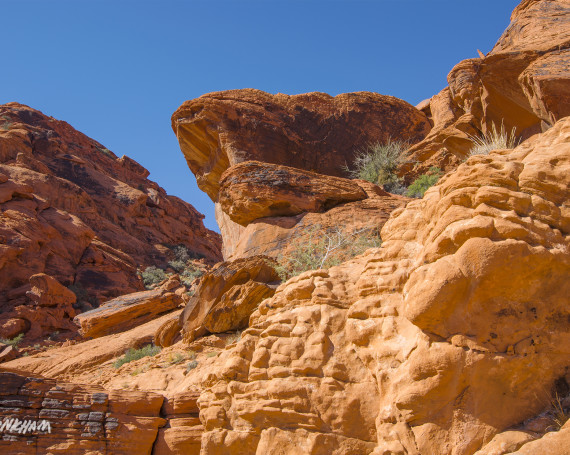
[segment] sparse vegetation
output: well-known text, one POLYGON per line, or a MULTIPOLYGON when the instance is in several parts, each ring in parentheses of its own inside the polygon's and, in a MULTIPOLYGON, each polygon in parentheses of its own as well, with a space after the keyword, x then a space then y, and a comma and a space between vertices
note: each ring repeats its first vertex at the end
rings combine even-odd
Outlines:
POLYGON ((560 430, 566 423, 570 418, 570 409, 564 406, 565 399, 558 394, 558 392, 554 392, 554 394, 551 399, 551 404, 552 408, 551 412, 551 417, 553 424, 553 429, 556 431, 560 430))
POLYGON ((167 277, 166 273, 161 269, 155 266, 148 266, 141 274, 142 278, 146 288, 149 289, 153 288, 157 284, 166 279, 167 277))
POLYGON ((189 362, 186 367, 186 373, 194 369, 198 366, 198 361, 194 360, 190 362, 189 362))
POLYGON ((171 365, 178 364, 186 360, 186 356, 183 354, 179 352, 176 353, 170 356, 169 361, 169 362, 171 365))
POLYGON ((1 116, 0 119, 2 120, 0 128, 5 131, 7 131, 11 128, 12 124, 12 123, 9 117, 5 116, 1 116))
POLYGON ((0 339, 0 342, 5 343, 3 344, 14 346, 12 347, 17 347, 19 343, 23 340, 24 334, 22 333, 11 339, 0 339))
POLYGON ((106 155, 112 157, 113 154, 112 153, 109 149, 104 147, 100 147, 99 150, 106 155))
POLYGON ((349 174, 351 178, 362 179, 380 185, 387 191, 397 194, 403 194, 405 190, 402 179, 396 173, 399 166, 405 162, 404 153, 407 147, 405 142, 388 140, 385 144, 377 143, 369 145, 367 149, 361 150, 356 154, 352 167, 346 166, 345 169, 349 174))
MULTIPOLYGON (((183 245, 169 246, 173 253, 174 259, 168 262, 168 267, 180 275, 180 279, 182 283, 189 287, 195 279, 203 274, 203 271, 196 266, 191 260, 196 258, 188 250, 186 246, 183 245)), ((151 289, 170 275, 163 269, 155 266, 149 266, 140 274, 147 289, 151 289)))
POLYGON ((305 271, 332 267, 362 253, 369 248, 378 247, 382 244, 378 230, 374 228, 365 228, 352 232, 346 232, 339 228, 325 230, 319 225, 314 225, 305 236, 292 240, 292 253, 287 255, 280 255, 277 259, 279 265, 276 269, 282 280, 284 281, 305 271))
POLYGON ((217 357, 216 356, 220 353, 216 352, 212 351, 213 352, 208 352, 206 355, 207 358, 217 357))
POLYGON ((130 349, 126 352, 124 356, 116 360, 113 365, 117 369, 123 365, 130 362, 141 359, 145 357, 151 357, 157 355, 161 351, 160 347, 150 344, 138 349, 130 349))
POLYGON ((511 149, 517 146, 520 141, 515 134, 517 128, 513 128, 509 134, 505 129, 504 125, 502 122, 499 131, 494 123, 492 123, 491 128, 487 133, 480 136, 469 136, 473 142, 473 146, 470 150, 469 155, 488 155, 491 151, 501 149, 511 149))
POLYGON ((226 346, 229 345, 236 343, 241 339, 242 331, 239 331, 239 330, 234 333, 228 336, 225 340, 226 346))
POLYGON ((406 194, 409 197, 422 198, 427 190, 427 189, 436 184, 441 177, 442 173, 441 169, 437 167, 431 167, 427 173, 422 175, 413 182, 407 189, 406 194))

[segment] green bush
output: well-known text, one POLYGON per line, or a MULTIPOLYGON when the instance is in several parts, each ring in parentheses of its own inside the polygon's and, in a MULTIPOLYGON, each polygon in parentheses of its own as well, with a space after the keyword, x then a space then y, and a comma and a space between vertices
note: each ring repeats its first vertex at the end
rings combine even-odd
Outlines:
POLYGON ((168 261, 169 268, 170 267, 178 273, 182 273, 186 267, 186 263, 184 261, 178 260, 168 261))
POLYGON ((141 274, 142 278, 146 288, 149 289, 167 278, 166 273, 161 269, 155 266, 148 266, 141 274))
POLYGON ((180 276, 181 280, 186 286, 190 286, 195 279, 203 275, 203 271, 199 269, 191 264, 188 264, 180 276))
POLYGON ((276 261, 280 264, 275 268, 280 277, 284 281, 305 271, 331 267, 337 265, 358 255, 370 248, 381 246, 381 240, 378 230, 373 228, 366 228, 351 232, 344 232, 340 228, 324 230, 320 225, 315 225, 308 231, 307 235, 293 240, 291 244, 292 248, 292 253, 285 255, 280 254, 276 261))
POLYGON ((11 339, 0 339, 0 342, 5 343, 3 344, 14 346, 12 347, 17 347, 18 345, 22 340, 24 336, 24 334, 22 333, 11 339))
POLYGON ((404 157, 404 153, 407 148, 407 144, 400 141, 389 141, 384 144, 378 143, 372 144, 366 149, 358 152, 351 167, 346 166, 345 169, 351 178, 362 179, 383 186, 386 191, 402 195, 405 190, 402 180, 396 173, 399 166, 405 162, 404 157))
POLYGON ((509 134, 505 129, 504 125, 502 122, 499 131, 494 123, 492 123, 491 128, 486 134, 479 136, 469 136, 473 143, 472 147, 470 150, 469 155, 488 155, 491 151, 501 149, 511 149, 517 146, 521 139, 517 139, 515 134, 516 128, 513 128, 509 134))
POLYGON ((124 356, 116 360, 113 365, 116 369, 127 363, 146 357, 151 357, 157 355, 161 351, 160 347, 150 344, 138 349, 130 349, 126 352, 124 356))
POLYGON ((427 190, 427 189, 436 184, 442 175, 442 171, 437 167, 431 167, 427 173, 422 175, 413 182, 407 189, 406 193, 407 197, 422 198, 427 190))

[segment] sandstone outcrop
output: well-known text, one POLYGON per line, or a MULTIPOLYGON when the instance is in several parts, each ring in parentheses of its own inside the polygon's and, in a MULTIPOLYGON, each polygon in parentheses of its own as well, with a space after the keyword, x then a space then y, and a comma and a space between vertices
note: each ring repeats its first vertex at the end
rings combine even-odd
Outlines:
POLYGON ((323 93, 313 93, 289 96, 282 94, 273 95, 259 90, 245 89, 211 93, 183 103, 172 116, 172 127, 191 170, 195 174, 200 188, 208 194, 213 201, 217 202, 220 178, 226 169, 241 162, 253 160, 273 164, 279 164, 332 176, 344 176, 343 165, 352 163, 355 153, 370 143, 397 138, 413 143, 423 139, 432 127, 425 115, 406 102, 393 97, 369 92, 346 93, 333 97, 323 93))
POLYGON ((145 291, 124 295, 108 301, 97 308, 77 315, 73 321, 80 327, 79 331, 83 337, 95 338, 125 331, 150 321, 165 313, 174 310, 184 302, 180 292, 175 291, 185 289, 177 278, 172 278, 158 288, 153 290, 145 291))
POLYGON ((46 335, 61 334, 70 338, 77 334, 77 328, 72 321, 76 313, 75 305, 77 296, 51 276, 41 273, 29 277, 30 290, 26 292, 27 299, 24 304, 17 306, 3 314, 1 330, 5 338, 11 338, 24 333, 28 341, 39 339, 46 335))
POLYGON ((525 139, 552 126, 556 121, 570 114, 570 2, 566 0, 524 0, 513 12, 510 24, 488 55, 462 61, 453 68, 448 76, 449 87, 432 98, 428 107, 424 103, 420 106, 435 125, 426 138, 409 149, 408 154, 411 160, 421 163, 412 170, 410 164, 404 168, 407 180, 424 173, 433 165, 447 170, 455 168, 466 156, 471 146, 470 136, 477 136, 489 130, 493 124, 497 126, 503 124, 509 133, 515 127, 518 138, 525 139))
MULTIPOLYGON (((474 156, 425 194, 424 198, 395 211, 382 230, 383 246, 334 268, 307 272, 280 286, 273 297, 262 302, 250 319, 250 325, 234 348, 221 353, 198 401, 205 430, 202 441, 202 455, 229 453, 370 454, 472 455, 496 435, 540 413, 550 405, 548 394, 555 384, 570 384, 570 352, 568 296, 570 292, 570 118, 561 120, 543 135, 532 138, 513 151, 496 151, 487 156, 474 156)), ((563 437, 562 431, 547 438, 563 437)))
POLYGON ((9 103, 0 107, 0 309, 3 314, 0 320, 0 327, 4 326, 8 313, 18 306, 25 306, 30 302, 26 294, 31 288, 29 277, 39 273, 50 275, 64 286, 74 285, 92 298, 101 301, 126 293, 145 289, 135 271, 146 266, 164 264, 173 257, 169 245, 185 245, 191 253, 205 257, 212 264, 220 259, 221 237, 203 227, 202 216, 190 205, 173 196, 169 196, 155 183, 147 179, 148 171, 127 156, 119 158, 100 144, 75 130, 65 122, 58 121, 24 105, 9 103))
POLYGON ((343 203, 358 201, 368 197, 355 181, 342 178, 328 176, 286 166, 251 161, 247 161, 231 167, 222 174, 218 199, 221 209, 235 222, 244 226, 259 218, 281 216, 291 216, 309 212, 323 212, 343 203))
POLYGON ((203 276, 194 294, 186 305, 181 315, 178 330, 182 330, 183 340, 188 343, 207 333, 217 333, 246 328, 251 314, 262 300, 272 296, 280 280, 279 276, 275 270, 275 263, 270 258, 262 256, 255 256, 228 262, 219 263, 203 276))
POLYGON ((159 430, 156 441, 153 448, 153 455, 162 455, 166 454, 179 455, 199 455, 201 447, 201 435, 204 430, 199 418, 199 410, 197 404, 199 393, 195 391, 189 391, 166 396, 162 408, 161 413, 167 420, 167 424, 159 430))
POLYGON ((15 454, 50 453, 115 455, 150 454, 159 429, 166 424, 165 420, 159 415, 164 400, 162 395, 146 392, 122 391, 106 391, 102 387, 61 383, 48 379, 25 377, 12 373, 0 372, 0 424, 3 436, 0 440, 0 452, 15 454))
POLYGON ((231 259, 256 255, 265 255, 275 258, 290 256, 295 250, 308 244, 310 238, 315 235, 315 229, 320 235, 340 227, 345 233, 367 229, 371 231, 379 230, 389 217, 391 212, 406 205, 411 199, 401 196, 391 195, 376 185, 365 181, 354 181, 366 194, 366 198, 359 201, 341 204, 321 213, 317 212, 304 212, 295 216, 284 216, 261 218, 253 221, 244 227, 233 222, 223 213, 217 219, 224 219, 221 229, 224 240, 223 252, 231 259))
POLYGON ((71 345, 52 348, 40 353, 1 364, 3 370, 9 371, 29 376, 39 375, 60 381, 84 384, 102 383, 106 381, 99 381, 104 367, 113 368, 112 364, 115 359, 120 357, 129 349, 138 349, 153 342, 154 335, 158 328, 171 317, 180 315, 181 309, 174 312, 167 314, 127 331, 85 341, 71 345))

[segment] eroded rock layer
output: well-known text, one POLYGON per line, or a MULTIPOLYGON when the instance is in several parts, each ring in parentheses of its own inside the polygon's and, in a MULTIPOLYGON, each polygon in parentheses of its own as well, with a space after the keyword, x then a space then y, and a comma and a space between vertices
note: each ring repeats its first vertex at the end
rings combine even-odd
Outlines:
POLYGON ((250 325, 235 348, 223 353, 205 382, 199 402, 204 430, 202 454, 358 454, 471 455, 498 433, 539 413, 549 405, 548 394, 555 384, 570 383, 570 306, 570 197, 570 119, 563 119, 543 135, 530 139, 513 151, 499 151, 486 156, 473 156, 426 193, 424 198, 395 211, 382 230, 383 246, 337 267, 305 273, 280 286, 273 298, 264 301, 250 319, 250 325))

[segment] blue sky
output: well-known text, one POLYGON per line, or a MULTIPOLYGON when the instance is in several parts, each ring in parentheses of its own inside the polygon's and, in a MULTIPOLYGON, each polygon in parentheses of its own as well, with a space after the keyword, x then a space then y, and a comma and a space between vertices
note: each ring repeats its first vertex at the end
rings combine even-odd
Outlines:
POLYGON ((520 2, 511 0, 482 0, 475 3, 464 0, 310 0, 208 1, 52 0, 47 1, 3 0, 2 5, 2 68, 0 72, 0 103, 18 101, 67 122, 121 156, 126 153, 151 171, 150 177, 171 193, 191 203, 206 216, 205 226, 217 230, 211 200, 197 188, 194 176, 187 167, 170 126, 170 115, 184 101, 212 91, 252 87, 270 92, 294 94, 318 90, 332 94, 365 90, 396 96, 414 104, 439 92, 446 85, 446 75, 459 60, 477 56, 477 49, 488 53, 508 23, 511 11, 520 2))

